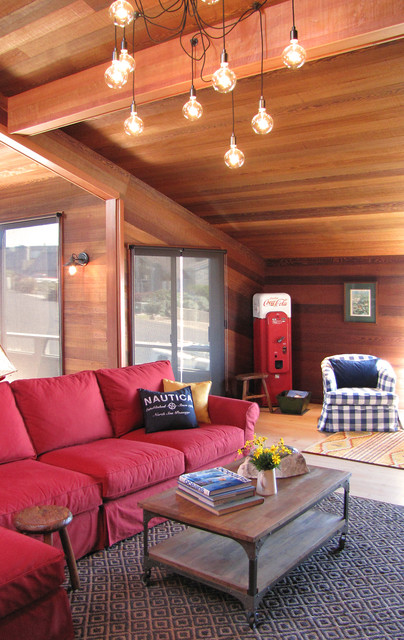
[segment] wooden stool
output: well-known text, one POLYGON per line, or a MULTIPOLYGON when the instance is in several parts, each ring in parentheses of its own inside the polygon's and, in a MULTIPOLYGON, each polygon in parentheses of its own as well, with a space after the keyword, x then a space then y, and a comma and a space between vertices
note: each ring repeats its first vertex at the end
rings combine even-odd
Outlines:
POLYGON ((264 373, 250 373, 246 374, 240 374, 236 376, 236 379, 243 382, 242 397, 243 400, 246 400, 262 398, 266 398, 268 406, 269 411, 273 413, 273 408, 267 386, 266 381, 268 374, 264 373), (257 380, 261 380, 261 382, 264 392, 263 394, 251 394, 249 387, 250 381, 254 381, 257 380))
POLYGON ((16 514, 13 519, 14 525, 19 532, 26 534, 43 534, 45 543, 53 545, 53 532, 59 532, 62 545, 69 571, 72 589, 75 590, 80 587, 80 583, 75 558, 69 537, 65 527, 70 523, 73 517, 69 509, 65 507, 53 505, 45 505, 27 508, 16 514))

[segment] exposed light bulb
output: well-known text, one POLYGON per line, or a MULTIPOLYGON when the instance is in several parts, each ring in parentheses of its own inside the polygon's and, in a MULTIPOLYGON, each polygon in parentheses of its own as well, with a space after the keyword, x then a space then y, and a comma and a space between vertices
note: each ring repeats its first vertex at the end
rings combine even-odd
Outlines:
POLYGON ((213 88, 217 91, 221 93, 228 93, 232 91, 236 85, 237 79, 236 75, 228 66, 228 58, 227 54, 224 49, 221 55, 221 59, 220 68, 213 74, 212 78, 212 82, 213 88))
POLYGON ((259 107, 258 112, 252 119, 251 124, 253 129, 256 134, 268 134, 272 130, 273 126, 273 120, 271 116, 266 112, 265 104, 265 100, 261 97, 259 103, 259 107))
POLYGON ((196 121, 202 116, 203 112, 203 108, 201 104, 196 100, 196 93, 193 85, 191 88, 189 101, 184 104, 182 111, 185 118, 191 121, 196 121))
POLYGON ((283 62, 288 68, 293 69, 297 69, 301 67, 304 63, 306 59, 306 51, 302 46, 298 44, 298 36, 297 29, 293 27, 290 33, 290 43, 284 50, 282 54, 282 58, 283 62))
POLYGON ((122 66, 128 74, 129 74, 135 70, 135 66, 136 66, 134 58, 129 54, 127 49, 123 48, 122 47, 119 57, 119 61, 122 66))
POLYGON ((125 0, 117 0, 112 3, 109 9, 109 17, 113 20, 115 25, 122 27, 127 26, 131 23, 134 17, 134 10, 131 4, 125 0))
POLYGON ((113 53, 113 57, 111 65, 107 69, 104 74, 104 77, 107 85, 111 88, 115 89, 119 89, 123 87, 126 83, 128 79, 128 74, 125 68, 117 58, 116 48, 113 53))
POLYGON ((225 163, 228 167, 232 169, 239 168, 244 164, 245 157, 243 152, 237 148, 235 135, 233 133, 230 140, 230 149, 225 153, 224 158, 225 163))
POLYGON ((135 104, 136 103, 132 102, 130 115, 124 122, 124 130, 127 135, 138 136, 143 132, 144 126, 143 120, 137 115, 135 104))
POLYGON ((204 3, 208 5, 212 5, 217 3, 221 0, 200 0, 204 3))
POLYGON ((76 266, 73 264, 69 266, 68 270, 70 275, 72 276, 76 274, 77 270, 76 266))

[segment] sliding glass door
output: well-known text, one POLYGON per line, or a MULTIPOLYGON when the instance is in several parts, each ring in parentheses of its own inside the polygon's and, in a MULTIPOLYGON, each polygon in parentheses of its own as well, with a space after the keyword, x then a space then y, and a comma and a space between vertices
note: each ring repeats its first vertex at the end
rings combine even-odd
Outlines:
POLYGON ((136 363, 166 359, 170 360, 177 380, 189 382, 211 379, 213 393, 223 393, 225 370, 224 319, 224 253, 220 251, 131 247, 132 281, 132 361, 136 363))

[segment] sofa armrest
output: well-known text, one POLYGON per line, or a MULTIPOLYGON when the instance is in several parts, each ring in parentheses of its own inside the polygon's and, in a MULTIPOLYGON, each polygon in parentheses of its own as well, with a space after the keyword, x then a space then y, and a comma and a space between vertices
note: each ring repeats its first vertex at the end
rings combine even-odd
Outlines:
POLYGON ((236 426, 243 430, 245 440, 252 439, 256 422, 259 416, 259 407, 257 403, 243 400, 219 396, 210 395, 208 407, 210 419, 213 424, 224 424, 236 426))
POLYGON ((325 358, 321 364, 322 375, 323 389, 324 394, 338 390, 337 389, 337 385, 334 370, 328 358, 325 358))

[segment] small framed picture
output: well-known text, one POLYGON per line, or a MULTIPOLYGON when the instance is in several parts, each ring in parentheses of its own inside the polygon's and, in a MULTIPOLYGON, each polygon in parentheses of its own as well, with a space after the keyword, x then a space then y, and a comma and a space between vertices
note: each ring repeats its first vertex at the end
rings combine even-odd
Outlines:
POLYGON ((344 320, 347 322, 359 322, 376 323, 376 288, 377 282, 371 283, 345 283, 344 300, 344 320))

